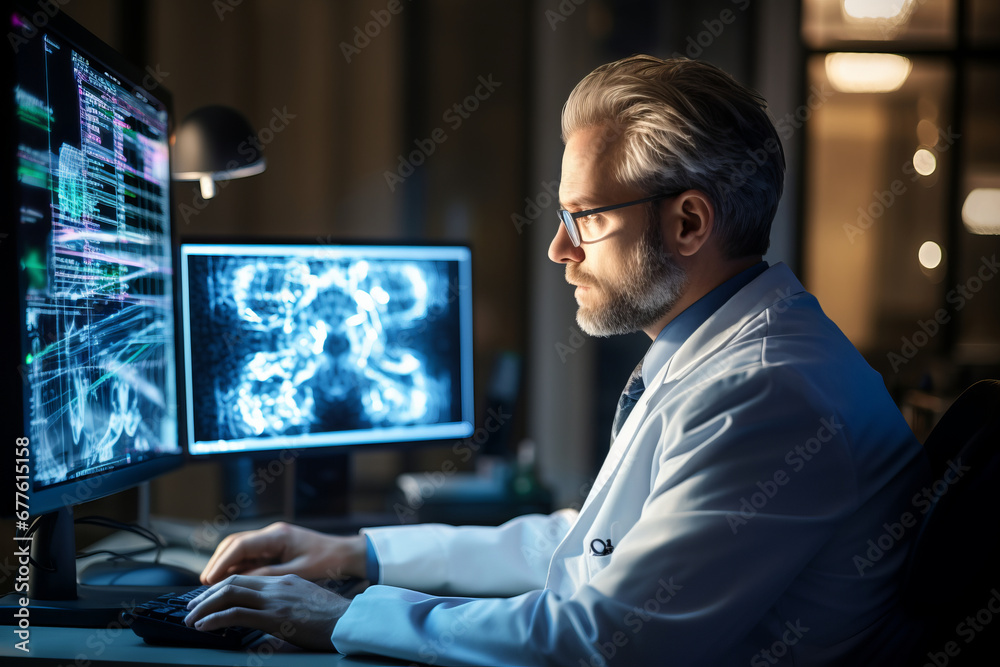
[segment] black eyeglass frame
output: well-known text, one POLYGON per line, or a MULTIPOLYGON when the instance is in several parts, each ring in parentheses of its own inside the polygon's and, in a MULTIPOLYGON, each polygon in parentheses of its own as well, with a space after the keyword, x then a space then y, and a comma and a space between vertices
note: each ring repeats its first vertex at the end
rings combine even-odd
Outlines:
POLYGON ((562 223, 566 228, 569 237, 574 247, 580 247, 582 240, 575 219, 635 205, 678 196, 687 189, 674 192, 655 195, 628 202, 597 208, 576 212, 571 212, 565 209, 558 209, 557 214, 562 223))

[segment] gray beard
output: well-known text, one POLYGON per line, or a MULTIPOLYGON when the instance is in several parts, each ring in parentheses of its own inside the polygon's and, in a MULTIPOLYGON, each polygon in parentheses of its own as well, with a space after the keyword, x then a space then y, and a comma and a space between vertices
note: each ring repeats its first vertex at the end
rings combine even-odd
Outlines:
POLYGON ((581 330, 590 335, 600 337, 627 334, 642 330, 664 316, 676 305, 687 284, 687 275, 663 248, 662 237, 658 219, 650 219, 649 224, 625 270, 621 283, 616 285, 602 282, 596 284, 604 297, 604 303, 594 307, 581 306, 578 310, 576 320, 581 330))

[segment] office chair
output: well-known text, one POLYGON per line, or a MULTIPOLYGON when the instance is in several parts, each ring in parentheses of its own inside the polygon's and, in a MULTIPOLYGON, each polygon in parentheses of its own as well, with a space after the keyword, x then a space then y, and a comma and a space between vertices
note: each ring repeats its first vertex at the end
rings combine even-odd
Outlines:
POLYGON ((1000 614, 988 608, 1000 611, 1000 527, 1000 380, 983 380, 972 385, 954 402, 928 436, 924 447, 931 463, 933 500, 911 550, 903 593, 903 608, 925 624, 926 631, 909 664, 974 665, 996 664, 997 651, 1000 647, 1000 614), (989 615, 993 622, 983 623, 989 615))

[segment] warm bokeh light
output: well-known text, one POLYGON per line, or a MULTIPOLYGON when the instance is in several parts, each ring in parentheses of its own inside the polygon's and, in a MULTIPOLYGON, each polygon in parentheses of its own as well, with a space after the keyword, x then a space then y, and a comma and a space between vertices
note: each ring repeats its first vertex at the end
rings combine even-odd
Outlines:
POLYGON ((912 159, 912 161, 915 171, 922 176, 929 176, 935 171, 937 164, 935 155, 929 150, 922 148, 916 151, 912 159))
POLYGON ((964 226, 971 232, 975 234, 990 235, 1000 234, 1000 188, 976 188, 969 193, 962 207, 962 218, 964 226))
POLYGON ((844 0, 844 11, 849 17, 860 19, 897 19, 905 16, 914 0, 844 0))
POLYGON ((927 119, 919 120, 916 131, 918 139, 921 144, 933 147, 938 143, 939 129, 935 123, 927 119))
POLYGON ((926 241, 920 247, 918 253, 918 258, 921 265, 927 269, 933 269, 939 266, 943 257, 943 253, 941 247, 936 243, 932 241, 926 241))
POLYGON ((840 92, 856 93, 887 92, 898 90, 906 80, 912 68, 912 62, 907 58, 898 55, 885 53, 855 53, 839 52, 827 54, 825 62, 826 74, 833 88, 840 92))

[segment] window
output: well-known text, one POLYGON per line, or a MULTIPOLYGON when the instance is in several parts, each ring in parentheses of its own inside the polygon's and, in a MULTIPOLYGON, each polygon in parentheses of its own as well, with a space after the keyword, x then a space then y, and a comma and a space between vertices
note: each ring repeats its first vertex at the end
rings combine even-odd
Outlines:
POLYGON ((1000 368, 1000 269, 993 257, 1000 254, 1000 92, 1000 11, 996 2, 952 0, 803 0, 801 37, 806 51, 806 90, 820 89, 824 102, 814 113, 806 129, 803 222, 804 281, 828 313, 893 388, 914 387, 929 374, 942 384, 965 384, 965 369, 975 374, 1000 368))

